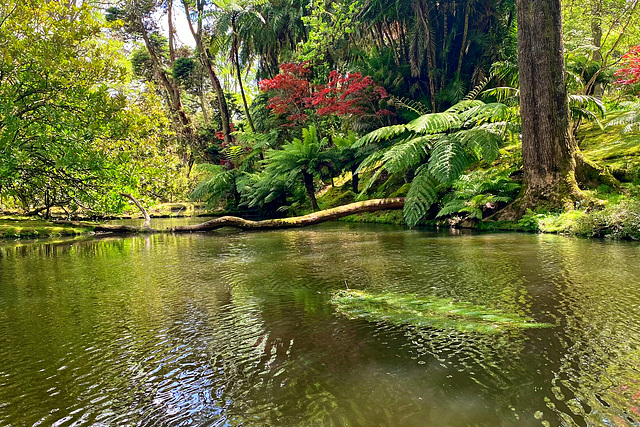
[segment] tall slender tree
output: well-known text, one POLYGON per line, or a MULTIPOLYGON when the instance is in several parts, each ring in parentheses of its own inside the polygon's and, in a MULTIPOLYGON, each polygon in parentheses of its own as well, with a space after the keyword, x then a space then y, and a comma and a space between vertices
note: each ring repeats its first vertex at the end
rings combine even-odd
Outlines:
POLYGON ((189 0, 182 0, 186 15, 189 28, 196 43, 196 48, 201 62, 204 67, 206 72, 217 95, 222 125, 222 129, 225 143, 230 144, 232 141, 231 134, 229 110, 221 83, 213 67, 213 61, 204 40, 203 33, 203 24, 205 0, 195 0, 195 8, 196 26, 194 27, 190 9, 189 0))

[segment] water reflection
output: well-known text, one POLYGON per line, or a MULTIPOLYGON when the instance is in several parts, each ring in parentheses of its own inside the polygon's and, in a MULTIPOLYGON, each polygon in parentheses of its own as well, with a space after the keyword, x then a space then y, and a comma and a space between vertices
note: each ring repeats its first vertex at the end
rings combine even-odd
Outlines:
POLYGON ((271 426, 387 426, 634 425, 639 421, 640 315, 640 246, 548 236, 507 234, 447 236, 398 228, 335 224, 301 230, 254 233, 225 232, 187 235, 159 235, 0 246, 0 425, 53 424, 271 426), (529 330, 488 336, 438 329, 399 327, 337 317, 328 301, 332 290, 346 287, 453 298, 517 313, 558 325, 552 329, 529 330))

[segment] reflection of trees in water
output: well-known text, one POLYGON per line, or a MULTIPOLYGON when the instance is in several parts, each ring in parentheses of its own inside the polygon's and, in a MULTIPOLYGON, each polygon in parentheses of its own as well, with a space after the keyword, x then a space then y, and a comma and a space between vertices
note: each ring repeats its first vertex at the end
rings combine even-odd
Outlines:
MULTIPOLYGON (((378 232, 327 229, 203 236, 151 236, 0 247, 0 279, 11 284, 0 287, 0 339, 6 344, 0 369, 5 375, 17 360, 42 361, 47 370, 32 377, 37 384, 33 395, 22 398, 24 420, 38 421, 33 408, 61 408, 61 413, 89 407, 90 417, 104 416, 103 422, 140 422, 145 425, 170 422, 263 425, 424 425, 425 419, 434 424, 498 424, 539 425, 536 411, 553 424, 570 415, 566 423, 631 423, 623 417, 637 404, 639 358, 637 332, 640 266, 630 263, 639 247, 546 236, 496 235, 462 236, 445 240, 422 232, 392 231, 378 232), (447 297, 532 316, 538 321, 557 321, 559 328, 485 337, 446 330, 389 326, 336 317, 327 301, 331 291, 346 286, 447 297), (54 397, 46 391, 57 380, 66 388, 54 397), (2 324, 11 324, 14 330, 2 329, 2 324), (106 400, 88 404, 102 395, 106 400)), ((0 401, 17 402, 19 394, 0 387, 0 401)))
POLYGON ((638 385, 640 366, 637 349, 640 343, 637 325, 640 319, 640 265, 628 262, 637 258, 640 247, 631 244, 575 239, 553 239, 542 236, 534 277, 552 289, 546 294, 538 296, 537 309, 548 311, 557 321, 560 326, 551 338, 548 346, 539 352, 553 375, 548 384, 548 406, 566 422, 594 425, 636 425, 640 420, 640 416, 633 410, 639 403, 632 390, 640 391, 638 385))

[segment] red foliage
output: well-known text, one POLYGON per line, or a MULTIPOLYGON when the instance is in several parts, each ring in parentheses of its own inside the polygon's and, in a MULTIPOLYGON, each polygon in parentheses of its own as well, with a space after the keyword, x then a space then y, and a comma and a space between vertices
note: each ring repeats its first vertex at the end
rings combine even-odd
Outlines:
POLYGON ((331 71, 327 84, 316 87, 312 94, 308 77, 311 72, 308 67, 308 63, 296 64, 288 63, 280 65, 281 73, 271 79, 262 80, 259 84, 262 91, 272 93, 268 105, 274 115, 286 114, 289 123, 283 126, 292 126, 305 122, 308 118, 308 110, 315 110, 316 114, 321 117, 332 114, 341 117, 352 115, 368 115, 377 117, 389 114, 388 110, 378 110, 378 101, 388 96, 384 88, 375 84, 371 77, 357 73, 342 75, 335 71, 331 71))
MULTIPOLYGON (((217 131, 219 132, 215 132, 215 137, 219 139, 220 140, 224 141, 224 132, 222 131, 217 131)), ((234 132, 236 131, 235 127, 233 123, 231 123, 229 127, 230 127, 230 132, 234 132)), ((227 144, 223 143, 222 145, 223 149, 227 144)))
POLYGON ((622 58, 622 66, 615 74, 618 79, 615 84, 626 85, 640 83, 640 45, 633 48, 626 54, 622 58))
POLYGON ((307 100, 310 94, 310 85, 307 77, 311 72, 308 68, 308 63, 295 64, 291 63, 285 63, 280 66, 281 72, 272 79, 265 79, 259 82, 260 89, 264 92, 270 91, 274 94, 269 98, 268 108, 270 108, 273 114, 287 114, 290 121, 295 122, 303 122, 308 118, 304 111, 307 105, 307 100))
POLYGON ((342 75, 335 71, 331 71, 327 84, 317 88, 317 91, 313 93, 309 100, 309 105, 317 109, 318 116, 324 116, 330 114, 334 114, 338 116, 359 115, 372 114, 377 116, 382 115, 389 114, 388 110, 378 110, 378 101, 388 96, 384 88, 375 84, 372 78, 368 76, 364 76, 360 73, 342 75))

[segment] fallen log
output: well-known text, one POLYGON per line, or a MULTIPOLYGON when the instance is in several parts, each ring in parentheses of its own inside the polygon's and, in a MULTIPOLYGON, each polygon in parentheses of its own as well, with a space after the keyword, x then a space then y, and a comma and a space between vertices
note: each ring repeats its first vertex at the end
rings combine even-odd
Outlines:
POLYGON ((404 208, 405 198, 396 198, 376 199, 353 203, 312 213, 307 215, 295 217, 257 221, 248 220, 237 217, 229 216, 219 217, 203 223, 176 227, 170 230, 176 232, 189 232, 210 231, 225 227, 232 227, 244 230, 261 230, 294 228, 303 227, 320 223, 351 215, 382 210, 392 210, 404 208))
POLYGON ((95 232, 129 233, 148 233, 171 232, 177 233, 210 231, 225 227, 231 227, 243 230, 261 230, 276 229, 299 228, 337 219, 350 215, 383 210, 390 210, 403 209, 405 202, 405 198, 395 198, 375 199, 354 203, 316 212, 302 216, 258 221, 254 221, 232 216, 225 216, 213 219, 199 224, 180 226, 174 228, 158 230, 148 227, 140 227, 128 225, 115 225, 76 221, 58 220, 53 223, 92 228, 95 232))

